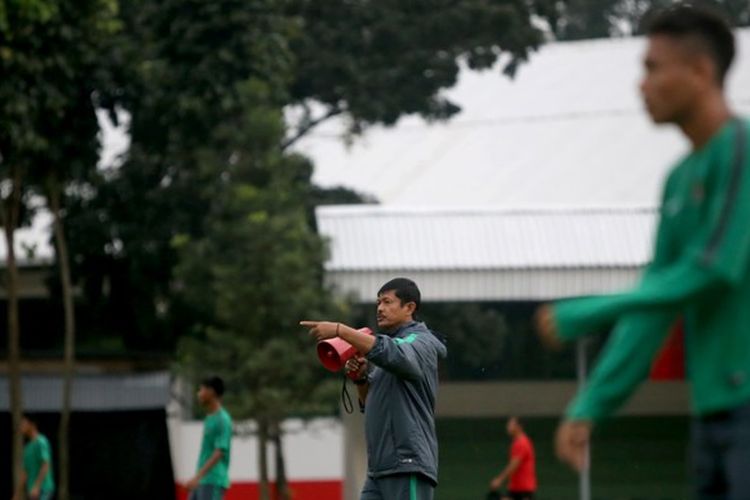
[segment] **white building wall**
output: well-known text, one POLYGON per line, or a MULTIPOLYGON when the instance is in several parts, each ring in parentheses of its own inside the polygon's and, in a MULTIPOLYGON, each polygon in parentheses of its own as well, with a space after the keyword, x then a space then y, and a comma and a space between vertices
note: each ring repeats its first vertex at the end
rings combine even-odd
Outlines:
MULTIPOLYGON (((285 434, 283 443, 288 479, 292 481, 309 480, 333 480, 342 481, 344 477, 344 431, 340 420, 333 418, 319 418, 308 422, 297 419, 291 419, 284 422, 283 427, 285 434)), ((172 461, 176 483, 184 483, 194 475, 199 454, 204 423, 200 421, 184 421, 173 418, 168 421, 172 461)), ((230 467, 230 480, 234 483, 253 483, 258 481, 258 442, 254 435, 235 435, 232 440, 230 467)), ((275 472, 271 466, 271 479, 275 478, 275 472)), ((272 447, 268 447, 269 457, 272 457, 272 447)), ((248 429, 253 429, 253 424, 247 424, 248 429)))

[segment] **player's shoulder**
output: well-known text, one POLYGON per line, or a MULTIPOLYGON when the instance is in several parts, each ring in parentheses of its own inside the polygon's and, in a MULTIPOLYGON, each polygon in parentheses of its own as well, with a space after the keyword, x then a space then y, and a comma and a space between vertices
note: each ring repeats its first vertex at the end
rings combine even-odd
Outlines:
POLYGON ((521 434, 514 440, 513 444, 523 448, 530 447, 532 444, 530 438, 525 434, 521 434))
POLYGON ((221 409, 210 415, 206 418, 205 423, 208 432, 220 432, 226 427, 232 427, 232 422, 231 417, 227 411, 222 407, 221 409))
POLYGON ((219 412, 219 416, 222 422, 231 425, 232 423, 232 419, 231 415, 226 408, 222 407, 219 412))

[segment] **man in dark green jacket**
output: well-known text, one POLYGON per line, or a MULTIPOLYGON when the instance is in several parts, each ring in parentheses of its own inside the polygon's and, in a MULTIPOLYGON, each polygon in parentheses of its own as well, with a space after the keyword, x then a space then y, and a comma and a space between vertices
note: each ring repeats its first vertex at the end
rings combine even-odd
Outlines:
POLYGON ((434 412, 438 387, 438 361, 446 356, 447 350, 442 340, 425 325, 414 318, 421 301, 421 294, 416 284, 408 278, 395 278, 382 286, 377 295, 377 321, 379 331, 377 335, 369 335, 343 324, 332 322, 303 321, 302 325, 310 328, 310 333, 317 341, 338 337, 355 347, 362 356, 347 363, 347 370, 358 373, 356 381, 360 403, 364 411, 368 461, 368 476, 360 497, 361 500, 432 500, 438 480, 438 447, 434 418, 434 412))
POLYGON ((694 470, 699 498, 750 499, 750 288, 750 128, 746 120, 735 117, 728 106, 723 89, 725 76, 734 56, 734 36, 725 21, 713 13, 680 4, 655 15, 648 27, 648 45, 641 91, 649 114, 656 123, 674 123, 692 143, 692 150, 672 169, 664 188, 661 215, 653 260, 635 289, 627 293, 570 300, 540 308, 535 321, 543 341, 552 345, 614 325, 612 336, 589 381, 568 408, 566 421, 561 424, 556 440, 558 456, 578 469, 582 468, 592 423, 612 413, 647 376, 652 361, 671 325, 679 315, 685 318, 687 364, 695 423, 693 428, 694 470))

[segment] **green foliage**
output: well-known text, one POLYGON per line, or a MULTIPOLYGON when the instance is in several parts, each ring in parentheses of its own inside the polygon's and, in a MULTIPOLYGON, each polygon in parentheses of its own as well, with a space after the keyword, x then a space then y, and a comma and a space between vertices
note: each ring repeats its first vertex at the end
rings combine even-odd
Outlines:
MULTIPOLYGON (((455 83, 460 57, 476 68, 488 68, 504 50, 510 55, 508 70, 513 68, 539 40, 539 32, 531 27, 527 4, 518 0, 449 2, 332 2, 252 0, 248 2, 183 0, 136 0, 121 4, 122 31, 113 39, 109 55, 112 84, 103 101, 111 108, 118 106, 130 112, 131 147, 120 166, 86 178, 67 220, 72 243, 71 253, 93 318, 101 318, 98 328, 122 336, 128 349, 170 349, 195 321, 194 310, 173 293, 173 280, 178 257, 172 242, 177 235, 199 241, 207 232, 206 218, 216 197, 225 196, 221 182, 235 182, 237 174, 231 170, 236 162, 265 161, 269 149, 286 147, 319 122, 310 110, 324 108, 323 116, 344 115, 355 133, 371 123, 392 123, 404 113, 419 113, 431 119, 445 119, 458 109, 439 94, 455 83), (278 117, 287 104, 301 104, 303 119, 290 131, 278 117), (241 128, 245 134, 241 149, 232 144, 232 134, 241 128)), ((312 209, 316 203, 359 198, 355 193, 309 189, 298 197, 312 224, 312 209)), ((268 177, 277 166, 246 171, 243 181, 258 189, 267 189, 268 177)), ((295 157, 283 160, 302 165, 312 168, 304 159, 295 157)))
POLYGON ((504 315, 497 310, 472 303, 449 303, 447 304, 425 304, 421 313, 430 326, 446 336, 449 340, 448 372, 455 378, 460 372, 480 374, 503 358, 511 331, 504 315))
POLYGON ((13 164, 25 169, 36 169, 34 179, 39 179, 38 170, 71 172, 95 166, 98 152, 95 92, 104 85, 99 71, 103 42, 119 27, 116 18, 116 3, 112 0, 94 0, 72 3, 37 0, 15 1, 0 1, 0 114, 0 164, 13 164))
MULTIPOLYGON (((473 69, 489 69, 503 53, 510 57, 504 60, 505 70, 510 74, 541 41, 541 33, 531 25, 528 2, 513 0, 488 2, 484 0, 425 0, 405 2, 397 0, 358 1, 334 0, 324 2, 313 0, 291 0, 287 13, 300 22, 300 36, 293 38, 290 44, 296 63, 291 94, 292 102, 307 106, 310 100, 325 106, 322 116, 344 113, 349 118, 351 132, 357 133, 372 123, 393 124, 403 114, 415 113, 432 120, 447 119, 461 109, 441 94, 441 90, 451 87, 456 83, 460 61, 464 60, 473 69)), ((306 112, 300 126, 303 131, 315 115, 310 107, 305 107, 306 112)))
MULTIPOLYGON (((169 350, 194 321, 191 311, 175 299, 172 285, 177 256, 171 243, 176 234, 200 239, 213 199, 223 195, 222 186, 231 179, 233 163, 244 160, 237 155, 261 158, 270 147, 275 147, 284 125, 279 119, 288 77, 288 54, 285 48, 288 22, 274 13, 274 1, 235 2, 231 1, 209 2, 177 0, 162 2, 141 0, 123 4, 124 32, 112 53, 112 59, 123 63, 117 74, 116 104, 130 112, 131 147, 122 165, 87 179, 87 188, 70 212, 70 223, 78 269, 94 314, 102 319, 101 329, 123 336, 127 349, 169 350), (241 128, 246 134, 241 152, 228 142, 233 131, 241 128), (103 283, 109 283, 110 292, 102 293, 103 283)), ((262 189, 263 178, 246 180, 262 189)), ((259 169, 249 175, 265 176, 259 169)))
MULTIPOLYGON (((535 0, 534 10, 549 23, 553 36, 559 40, 571 40, 625 36, 641 33, 641 21, 645 14, 654 9, 661 8, 674 4, 676 0, 535 0)), ((725 14, 728 20, 735 26, 750 26, 750 4, 745 0, 700 0, 690 3, 712 7, 725 14)))
MULTIPOLYGON (((210 205, 202 237, 195 238, 183 233, 173 240, 180 261, 176 269, 176 286, 182 299, 205 319, 194 326, 194 334, 180 342, 178 361, 180 369, 194 380, 202 372, 219 372, 228 382, 228 391, 225 402, 236 417, 278 420, 292 413, 305 414, 333 411, 337 404, 330 385, 321 384, 323 373, 314 354, 314 346, 298 326, 299 320, 306 317, 322 317, 333 310, 330 295, 322 286, 323 243, 309 225, 303 201, 309 188, 309 164, 296 157, 282 156, 272 140, 265 154, 257 150, 256 134, 266 135, 270 129, 281 133, 279 114, 255 101, 248 109, 246 126, 221 131, 222 138, 234 153, 235 161, 226 170, 220 162, 204 163, 206 169, 212 165, 226 175, 210 205), (253 123, 264 123, 263 127, 252 127, 253 123)), ((261 101, 266 94, 262 85, 247 86, 261 101)))

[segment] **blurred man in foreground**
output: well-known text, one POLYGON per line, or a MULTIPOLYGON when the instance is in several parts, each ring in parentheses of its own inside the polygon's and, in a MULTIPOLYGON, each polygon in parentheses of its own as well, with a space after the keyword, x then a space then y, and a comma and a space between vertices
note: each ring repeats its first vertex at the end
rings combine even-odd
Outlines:
POLYGON ((585 451, 593 423, 613 412, 648 374, 651 362, 677 316, 684 315, 687 361, 695 417, 692 432, 694 477, 700 499, 750 499, 750 306, 750 164, 748 122, 732 114, 724 94, 724 80, 735 53, 734 37, 726 22, 714 13, 682 4, 658 13, 647 26, 648 45, 644 60, 645 74, 640 89, 653 122, 676 124, 690 142, 693 149, 674 167, 665 183, 660 221, 653 260, 636 288, 628 293, 563 301, 537 311, 537 327, 544 343, 555 345, 612 325, 615 329, 587 384, 568 408, 566 420, 557 431, 556 446, 559 457, 578 469, 585 467, 585 451))

